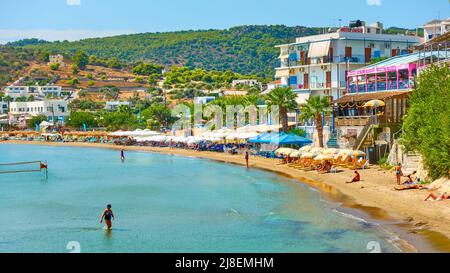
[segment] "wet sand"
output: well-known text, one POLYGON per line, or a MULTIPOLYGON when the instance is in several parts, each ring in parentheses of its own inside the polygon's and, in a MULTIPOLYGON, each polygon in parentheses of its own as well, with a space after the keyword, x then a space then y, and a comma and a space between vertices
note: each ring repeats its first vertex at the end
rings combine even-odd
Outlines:
MULTIPOLYGON (((309 172, 295 169, 285 165, 279 165, 279 160, 251 156, 249 162, 250 168, 257 168, 275 172, 281 175, 289 177, 317 188, 330 200, 342 204, 343 210, 347 210, 351 213, 372 219, 381 223, 401 237, 398 243, 403 250, 409 252, 450 252, 450 200, 423 202, 429 190, 418 190, 394 191, 395 177, 393 173, 373 165, 370 169, 360 170, 362 181, 358 183, 346 184, 353 176, 353 171, 340 167, 338 173, 328 174, 319 174, 313 170, 309 172)), ((203 152, 171 148, 128 146, 119 146, 107 144, 85 143, 64 143, 29 141, 5 141, 0 143, 82 147, 108 148, 109 149, 152 152, 208 159, 231 164, 245 165, 244 156, 212 152, 203 152)))

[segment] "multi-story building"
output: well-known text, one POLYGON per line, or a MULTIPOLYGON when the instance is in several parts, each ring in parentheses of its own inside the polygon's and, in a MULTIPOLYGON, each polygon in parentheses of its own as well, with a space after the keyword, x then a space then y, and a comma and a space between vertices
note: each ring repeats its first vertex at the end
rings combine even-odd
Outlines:
POLYGON ((427 42, 434 38, 441 36, 450 31, 450 18, 449 18, 445 20, 433 20, 427 23, 423 26, 424 30, 424 34, 425 42, 427 42))
POLYGON ((2 101, 0 101, 0 114, 4 114, 8 113, 8 102, 2 101))
POLYGON ((45 97, 61 97, 62 90, 62 86, 54 86, 50 85, 44 86, 15 86, 14 85, 10 86, 4 87, 5 95, 15 99, 19 97, 27 97, 31 96, 38 97, 38 96, 45 97))
POLYGON ((21 125, 25 125, 25 121, 30 118, 34 116, 41 115, 45 115, 48 121, 57 123, 64 124, 67 117, 69 116, 68 105, 67 101, 61 100, 43 100, 45 101, 21 102, 11 102, 9 110, 9 118, 10 124, 21 125))
POLYGON ((414 36, 383 34, 383 28, 381 22, 367 27, 363 21, 353 21, 348 27, 343 27, 332 33, 297 38, 295 42, 290 44, 279 45, 281 66, 277 68, 275 77, 281 81, 280 86, 290 86, 298 96, 297 102, 301 104, 312 95, 322 95, 329 96, 330 100, 339 98, 347 91, 347 72, 366 66, 371 60, 383 57, 390 57, 408 54, 410 47, 419 43, 419 38, 414 36))

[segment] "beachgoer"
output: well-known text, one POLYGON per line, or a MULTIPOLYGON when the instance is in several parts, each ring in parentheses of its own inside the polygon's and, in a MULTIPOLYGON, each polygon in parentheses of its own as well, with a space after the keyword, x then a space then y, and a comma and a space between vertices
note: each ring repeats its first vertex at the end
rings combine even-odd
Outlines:
POLYGON ((249 153, 247 150, 245 153, 245 158, 247 170, 249 167, 249 153))
POLYGON ((123 163, 125 160, 124 149, 122 148, 120 152, 121 160, 123 163))
POLYGON ((416 182, 414 181, 412 176, 416 174, 416 171, 414 171, 414 172, 406 176, 407 178, 407 180, 402 184, 411 184, 416 182))
POLYGON ((359 172, 355 170, 354 173, 355 175, 351 181, 345 183, 350 183, 359 182, 360 180, 360 176, 359 172))
POLYGON ((446 192, 441 195, 436 195, 432 193, 430 193, 424 201, 428 201, 430 199, 434 199, 432 200, 439 201, 449 199, 450 199, 450 195, 446 192))
POLYGON ((403 174, 402 172, 401 163, 398 163, 396 167, 395 165, 395 171, 397 183, 399 186, 401 183, 401 181, 400 181, 403 174))
POLYGON ((112 219, 116 220, 115 219, 114 215, 111 209, 112 206, 109 203, 104 211, 101 217, 100 222, 101 223, 103 222, 103 218, 105 220, 105 224, 106 224, 108 230, 112 229, 112 219))
POLYGON ((47 164, 45 164, 41 162, 40 165, 40 169, 42 170, 43 169, 47 169, 48 168, 47 164))

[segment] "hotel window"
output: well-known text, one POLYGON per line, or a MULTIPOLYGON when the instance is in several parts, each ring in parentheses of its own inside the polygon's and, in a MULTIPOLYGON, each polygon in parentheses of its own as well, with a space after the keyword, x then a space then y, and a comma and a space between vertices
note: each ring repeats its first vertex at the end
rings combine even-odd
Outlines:
POLYGON ((351 58, 352 56, 352 47, 345 47, 345 57, 347 58, 351 58))

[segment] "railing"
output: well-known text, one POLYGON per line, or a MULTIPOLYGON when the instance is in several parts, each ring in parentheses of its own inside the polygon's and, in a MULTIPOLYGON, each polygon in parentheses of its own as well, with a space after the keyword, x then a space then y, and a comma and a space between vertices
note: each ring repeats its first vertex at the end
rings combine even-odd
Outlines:
POLYGON ((370 117, 368 116, 355 116, 353 117, 336 117, 335 122, 336 122, 336 126, 364 126, 368 121, 370 117))
POLYGON ((359 135, 356 141, 354 146, 354 150, 359 150, 360 148, 364 142, 368 134, 372 128, 372 126, 378 123, 377 120, 376 116, 371 116, 359 135))
POLYGON ((321 89, 326 88, 326 83, 320 82, 314 82, 310 83, 310 88, 313 89, 321 89))
POLYGON ((366 62, 366 56, 364 55, 352 55, 351 57, 339 56, 326 56, 313 58, 309 58, 305 57, 303 60, 298 58, 294 59, 289 59, 282 61, 281 62, 281 67, 298 66, 313 64, 339 63, 346 63, 346 62, 350 63, 365 64, 366 62))

